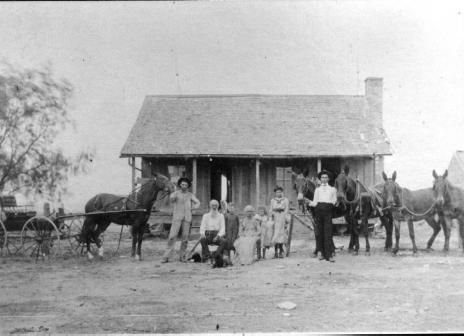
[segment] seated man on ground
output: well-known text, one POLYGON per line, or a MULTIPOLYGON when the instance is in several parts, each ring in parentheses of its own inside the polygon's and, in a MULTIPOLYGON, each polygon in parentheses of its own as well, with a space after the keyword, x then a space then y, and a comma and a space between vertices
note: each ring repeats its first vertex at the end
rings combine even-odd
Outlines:
MULTIPOLYGON (((219 248, 223 245, 225 232, 225 223, 224 216, 218 211, 219 205, 218 201, 214 200, 210 200, 210 211, 203 215, 200 227, 200 242, 202 249, 202 262, 207 261, 211 256, 208 245, 214 245, 219 246, 219 248)), ((222 248, 220 251, 222 252, 222 248)))

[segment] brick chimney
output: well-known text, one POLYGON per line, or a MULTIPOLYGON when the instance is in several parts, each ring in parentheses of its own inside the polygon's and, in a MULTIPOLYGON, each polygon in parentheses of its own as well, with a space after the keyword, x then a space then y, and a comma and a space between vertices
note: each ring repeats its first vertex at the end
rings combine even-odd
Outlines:
POLYGON ((381 128, 383 127, 383 78, 375 77, 369 77, 365 79, 365 97, 367 101, 368 107, 369 116, 373 116, 372 117, 376 125, 381 128))

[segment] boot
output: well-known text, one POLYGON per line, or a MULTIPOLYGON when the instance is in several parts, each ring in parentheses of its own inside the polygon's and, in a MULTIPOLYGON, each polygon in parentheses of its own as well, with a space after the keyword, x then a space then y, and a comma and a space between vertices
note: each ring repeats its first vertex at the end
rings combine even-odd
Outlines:
POLYGON ((279 258, 283 258, 283 244, 280 244, 279 249, 279 258))
POLYGON ((260 260, 261 258, 261 251, 259 247, 257 247, 257 260, 260 260))
POLYGON ((262 258, 265 259, 265 254, 266 250, 264 247, 262 250, 262 258))
POLYGON ((275 251, 273 259, 279 258, 278 257, 278 249, 276 244, 275 249, 275 251))

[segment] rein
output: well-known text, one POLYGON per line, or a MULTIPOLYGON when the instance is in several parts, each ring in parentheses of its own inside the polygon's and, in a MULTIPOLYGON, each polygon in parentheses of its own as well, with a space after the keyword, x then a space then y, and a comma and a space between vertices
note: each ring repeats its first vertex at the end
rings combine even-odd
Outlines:
POLYGON ((436 201, 434 201, 429 209, 425 212, 421 214, 416 213, 411 210, 405 205, 404 200, 404 192, 402 187, 401 190, 401 206, 399 207, 391 207, 394 209, 398 211, 405 211, 410 215, 417 217, 424 217, 430 214, 435 207, 436 201))

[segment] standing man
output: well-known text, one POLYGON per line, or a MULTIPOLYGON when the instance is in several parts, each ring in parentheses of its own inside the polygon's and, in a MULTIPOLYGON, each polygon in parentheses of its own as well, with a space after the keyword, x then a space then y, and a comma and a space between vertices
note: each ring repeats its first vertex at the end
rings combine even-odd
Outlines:
POLYGON ((196 209, 200 206, 200 202, 193 193, 189 192, 188 189, 191 185, 191 181, 187 178, 183 177, 178 180, 179 191, 178 189, 170 195, 170 202, 174 205, 172 223, 170 231, 166 250, 163 256, 162 263, 165 263, 169 261, 169 256, 173 249, 180 229, 182 226, 182 241, 180 251, 180 261, 186 261, 186 252, 192 219, 192 209, 196 209))
POLYGON ((317 174, 322 184, 316 188, 313 201, 310 202, 310 206, 315 207, 315 214, 318 234, 316 236, 317 241, 316 245, 321 253, 320 260, 326 259, 327 261, 334 262, 334 254, 335 250, 332 235, 332 213, 336 200, 336 189, 328 184, 330 174, 327 170, 323 170, 317 174))
POLYGON ((202 249, 202 261, 205 262, 211 257, 208 245, 218 245, 218 253, 222 253, 224 249, 225 222, 224 215, 218 211, 219 205, 218 201, 214 199, 210 201, 210 211, 203 215, 200 227, 200 241, 202 249))

